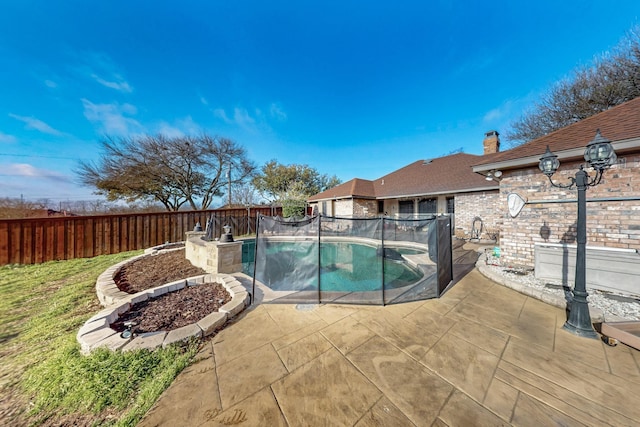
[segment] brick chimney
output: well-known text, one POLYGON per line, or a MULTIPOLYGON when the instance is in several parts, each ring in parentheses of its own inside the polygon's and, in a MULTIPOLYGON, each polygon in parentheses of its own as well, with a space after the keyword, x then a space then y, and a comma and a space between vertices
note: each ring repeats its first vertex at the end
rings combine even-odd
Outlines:
POLYGON ((484 155, 491 154, 499 152, 500 144, 499 133, 494 130, 485 133, 485 137, 483 141, 484 155))

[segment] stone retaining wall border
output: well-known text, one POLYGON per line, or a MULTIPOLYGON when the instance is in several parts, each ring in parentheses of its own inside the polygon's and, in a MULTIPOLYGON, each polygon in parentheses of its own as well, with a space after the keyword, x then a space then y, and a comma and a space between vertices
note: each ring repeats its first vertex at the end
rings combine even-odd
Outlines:
MULTIPOLYGON (((158 248, 153 248, 144 254, 125 260, 106 269, 96 280, 96 291, 99 301, 105 308, 87 320, 77 333, 77 340, 81 346, 81 352, 86 355, 90 354, 94 349, 103 347, 115 351, 124 351, 140 349, 154 349, 161 346, 165 347, 171 344, 211 335, 224 326, 226 322, 243 311, 250 302, 250 295, 238 280, 234 276, 223 274, 206 274, 179 280, 133 294, 121 291, 113 280, 121 268, 128 263, 143 257, 150 256, 158 252, 158 248), (121 315, 130 309, 132 305, 190 286, 194 286, 212 282, 221 283, 231 295, 231 300, 221 307, 218 312, 214 312, 195 323, 170 331, 161 331, 140 334, 127 338, 122 338, 120 333, 109 327, 121 315)), ((169 250, 182 250, 182 248, 169 250)))

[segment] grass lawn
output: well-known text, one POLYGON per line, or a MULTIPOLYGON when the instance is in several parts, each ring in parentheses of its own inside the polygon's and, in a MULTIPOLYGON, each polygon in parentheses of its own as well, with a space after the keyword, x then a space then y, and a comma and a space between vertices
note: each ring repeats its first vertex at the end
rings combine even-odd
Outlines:
POLYGON ((136 251, 85 259, 55 261, 37 265, 14 265, 0 267, 0 406, 0 425, 24 426, 31 425, 61 425, 134 426, 183 368, 191 363, 197 351, 197 344, 193 343, 183 348, 175 347, 153 351, 144 350, 122 353, 99 350, 88 356, 81 355, 76 333, 83 322, 101 309, 95 293, 95 280, 109 266, 140 253, 136 251))

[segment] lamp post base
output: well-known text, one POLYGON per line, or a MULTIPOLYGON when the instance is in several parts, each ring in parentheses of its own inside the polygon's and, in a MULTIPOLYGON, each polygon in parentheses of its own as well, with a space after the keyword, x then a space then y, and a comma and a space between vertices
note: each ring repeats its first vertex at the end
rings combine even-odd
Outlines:
POLYGON ((563 329, 577 336, 595 339, 599 339, 599 335, 595 331, 592 326, 588 305, 586 301, 586 292, 582 293, 578 291, 574 291, 574 299, 571 304, 569 318, 563 326, 563 329))
POLYGON ((588 329, 581 328, 570 324, 567 322, 563 325, 563 329, 577 336, 586 338, 599 339, 599 335, 592 328, 588 329))

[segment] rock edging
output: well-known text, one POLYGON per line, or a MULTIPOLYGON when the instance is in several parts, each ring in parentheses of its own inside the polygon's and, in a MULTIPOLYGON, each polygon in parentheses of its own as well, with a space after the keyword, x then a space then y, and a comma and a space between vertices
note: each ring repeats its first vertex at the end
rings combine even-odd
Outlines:
POLYGON ((88 354, 95 349, 103 347, 115 351, 125 351, 139 349, 154 349, 161 346, 165 347, 174 343, 186 341, 192 338, 201 338, 212 334, 221 328, 228 321, 244 310, 250 302, 250 295, 237 279, 230 275, 218 275, 206 274, 179 280, 133 294, 129 294, 120 290, 115 283, 114 278, 122 266, 148 254, 143 254, 111 266, 100 275, 96 283, 96 293, 101 304, 107 307, 87 320, 79 330, 76 337, 81 346, 81 353, 88 354), (197 322, 171 331, 160 331, 140 334, 126 338, 121 337, 121 334, 110 327, 122 314, 129 310, 132 305, 189 286, 194 286, 211 282, 221 283, 231 295, 231 300, 221 307, 218 312, 213 312, 197 322))
MULTIPOLYGON (((537 299, 553 306, 567 310, 567 300, 563 297, 547 293, 541 291, 519 283, 509 280, 503 276, 492 271, 486 264, 486 255, 481 253, 476 263, 476 267, 480 273, 489 279, 499 284, 514 290, 523 294, 537 299)), ((605 316, 601 309, 589 306, 589 310, 592 323, 601 323, 605 321, 605 316)))

